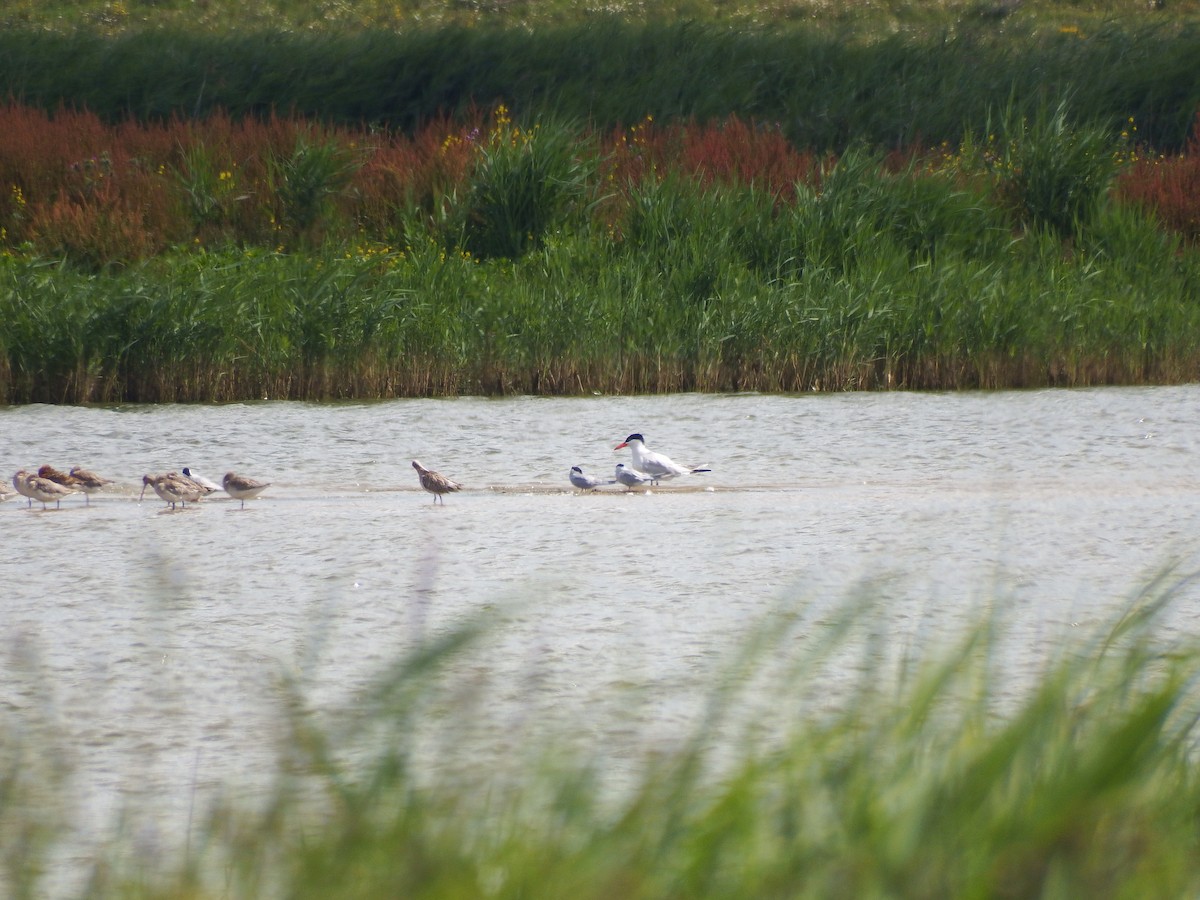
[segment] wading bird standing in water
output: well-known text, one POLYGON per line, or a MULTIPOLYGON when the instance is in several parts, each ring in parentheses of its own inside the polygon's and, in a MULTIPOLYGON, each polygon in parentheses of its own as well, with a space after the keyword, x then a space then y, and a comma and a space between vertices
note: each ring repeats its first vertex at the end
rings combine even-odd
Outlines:
MULTIPOLYGON (((414 460, 411 465, 417 471, 420 483, 423 489, 433 494, 435 504, 447 493, 459 491, 462 486, 455 482, 434 471, 424 468, 418 461, 414 460)), ((444 498, 442 502, 444 506, 444 498)))
POLYGON ((244 509, 244 500, 256 497, 271 484, 236 474, 232 472, 227 472, 223 479, 224 490, 232 497, 241 501, 241 508, 244 509))
POLYGON ((173 472, 159 475, 143 475, 143 486, 139 499, 139 503, 143 499, 146 487, 150 486, 161 499, 170 504, 173 511, 177 504, 186 509, 186 501, 198 501, 203 494, 203 489, 189 479, 173 472))
POLYGON ((44 510, 47 503, 52 501, 56 503, 56 508, 60 508, 60 501, 65 497, 75 493, 77 488, 63 485, 44 477, 21 470, 14 475, 13 480, 14 486, 20 494, 28 498, 30 507, 34 499, 42 503, 44 510))
POLYGON ((22 469, 15 473, 12 479, 12 483, 18 494, 23 497, 27 498, 27 507, 31 509, 33 497, 32 491, 28 484, 28 479, 34 477, 27 471, 22 469))
POLYGON ((83 469, 75 465, 70 471, 70 475, 75 481, 78 487, 85 495, 85 503, 90 505, 90 494, 99 491, 106 485, 114 483, 111 479, 104 478, 91 471, 83 469))

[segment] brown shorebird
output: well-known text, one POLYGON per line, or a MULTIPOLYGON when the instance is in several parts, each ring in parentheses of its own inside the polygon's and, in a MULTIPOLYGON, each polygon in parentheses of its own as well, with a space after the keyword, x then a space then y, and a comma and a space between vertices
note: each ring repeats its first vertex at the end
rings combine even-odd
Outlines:
POLYGON ((14 487, 24 496, 30 499, 30 507, 34 499, 42 503, 44 510, 47 503, 52 501, 56 503, 56 508, 60 508, 60 500, 75 493, 77 488, 60 484, 46 478, 21 470, 14 475, 13 480, 14 487))
POLYGON ((90 494, 99 491, 106 485, 114 483, 111 479, 104 478, 91 471, 75 466, 70 471, 70 477, 74 479, 76 485, 85 495, 85 502, 90 505, 90 494))
POLYGON ((417 471, 420 483, 423 489, 434 495, 434 504, 438 504, 439 498, 444 506, 442 495, 460 490, 462 486, 437 472, 424 468, 418 461, 414 460, 411 465, 417 471))
POLYGON ((223 478, 223 489, 232 497, 241 501, 241 508, 244 509, 244 501, 255 497, 272 484, 264 482, 229 472, 223 478))
POLYGON ((33 476, 25 470, 20 470, 13 475, 12 483, 18 494, 27 498, 27 506, 31 508, 33 495, 27 483, 27 479, 33 476))
POLYGON ((78 481, 71 475, 55 468, 47 464, 42 466, 38 469, 37 476, 67 487, 75 487, 78 481))
POLYGON ((203 489, 184 477, 173 472, 168 474, 154 475, 143 475, 143 486, 139 499, 139 503, 143 499, 146 487, 150 486, 161 499, 170 504, 172 511, 178 504, 186 509, 186 501, 198 501, 203 493, 203 489))
POLYGON ((15 473, 12 479, 12 483, 18 494, 23 497, 27 498, 27 507, 31 508, 34 497, 33 493, 29 485, 28 480, 37 476, 22 469, 15 473))

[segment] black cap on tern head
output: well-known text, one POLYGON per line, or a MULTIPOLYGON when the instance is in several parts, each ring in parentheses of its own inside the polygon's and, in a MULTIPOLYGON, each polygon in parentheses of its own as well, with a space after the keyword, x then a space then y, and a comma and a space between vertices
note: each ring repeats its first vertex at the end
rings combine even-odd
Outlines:
POLYGON ((574 466, 570 468, 572 472, 577 472, 581 474, 582 474, 582 469, 578 466, 574 466))
POLYGON ((633 433, 628 436, 625 441, 627 443, 637 440, 644 443, 644 437, 639 433, 633 433))

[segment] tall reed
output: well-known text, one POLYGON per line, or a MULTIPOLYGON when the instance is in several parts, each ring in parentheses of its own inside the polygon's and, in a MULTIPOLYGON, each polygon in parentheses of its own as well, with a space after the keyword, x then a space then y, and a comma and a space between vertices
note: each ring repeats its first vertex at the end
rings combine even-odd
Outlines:
MULTIPOLYGON (((1091 158, 1055 169, 1055 184, 1086 199, 1055 227, 1021 227, 1004 166, 972 165, 970 152, 885 158, 865 146, 820 159, 783 148, 775 129, 639 124, 603 137, 555 126, 528 132, 492 119, 481 132, 428 130, 414 137, 331 129, 315 130, 293 120, 104 126, 93 116, 51 117, 10 106, 10 120, 21 126, 0 156, 3 175, 22 179, 8 196, 9 252, 0 258, 0 400, 90 402, 537 392, 949 388, 1194 380, 1200 364, 1200 325, 1191 298, 1197 282, 1197 251, 1160 227, 1152 190, 1136 206, 1099 194, 1091 158), (33 152, 45 134, 62 141, 59 181, 33 152), (73 210, 75 229, 48 227, 59 208, 73 210), (766 171, 743 176, 744 159, 768 160, 766 171), (37 255, 37 246, 50 239, 60 261, 37 255)), ((1024 191, 1052 213, 1059 187, 1024 191)), ((1052 130, 1048 148, 1076 133, 1052 130)))
POLYGON ((1112 136, 1105 128, 1095 125, 1072 126, 1068 114, 1068 102, 1063 98, 1054 108, 1042 107, 1032 119, 1019 116, 1010 108, 1004 112, 998 125, 986 130, 997 135, 994 156, 990 148, 982 154, 985 168, 997 179, 1001 197, 1013 210, 1024 227, 1045 227, 1063 237, 1076 234, 1088 227, 1099 211, 1115 178, 1119 163, 1112 136))
MULTIPOLYGON (((516 260, 482 261, 447 250, 437 231, 414 231, 405 251, 370 248, 311 256, 244 250, 175 255, 101 276, 46 262, 0 257, 0 395, 8 402, 80 402, 214 400, 272 397, 420 396, 429 394, 941 388, 1177 382, 1194 379, 1200 365, 1200 315, 1191 301, 1200 274, 1197 257, 1133 210, 1113 209, 1068 254, 1048 232, 1010 241, 999 226, 990 251, 953 233, 916 245, 890 198, 823 213, 807 205, 778 207, 754 190, 666 183, 644 189, 616 241, 600 230, 557 236, 516 260), (832 252, 828 229, 840 220, 849 229, 832 252), (681 220, 659 215, 665 209, 703 214, 681 220)), ((969 204, 962 222, 981 222, 969 204)))
POLYGON ((537 123, 525 129, 513 124, 502 104, 490 132, 473 141, 477 160, 461 201, 453 204, 451 214, 461 247, 477 257, 517 257, 542 244, 549 232, 563 225, 573 215, 578 216, 593 185, 596 153, 579 142, 579 131, 557 123, 537 123))
POLYGON ((596 15, 585 22, 530 30, 523 27, 415 27, 399 32, 296 29, 292 33, 233 28, 212 34, 188 28, 105 35, 92 31, 0 30, 0 93, 46 109, 87 108, 110 121, 197 117, 225 109, 237 117, 293 114, 346 124, 372 123, 413 132, 429 121, 506 103, 529 118, 587 122, 604 132, 652 116, 659 122, 691 117, 706 123, 736 116, 777 124, 798 147, 839 152, 856 140, 884 149, 957 140, 965 122, 982 129, 982 111, 1011 95, 1018 114, 1031 118, 1039 107, 1071 94, 1073 119, 1116 129, 1132 115, 1147 141, 1164 152, 1182 148, 1200 98, 1194 87, 1200 32, 1195 23, 1109 22, 1090 32, 1039 27, 1036 20, 963 20, 927 33, 898 31, 858 39, 853 29, 798 23, 782 27, 663 20, 644 24, 596 15))

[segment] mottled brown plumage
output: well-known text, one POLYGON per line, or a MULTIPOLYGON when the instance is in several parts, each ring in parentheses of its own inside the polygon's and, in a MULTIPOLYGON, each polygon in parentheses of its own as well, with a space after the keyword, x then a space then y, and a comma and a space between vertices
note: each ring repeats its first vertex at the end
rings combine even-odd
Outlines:
POLYGON ((13 481, 14 485, 21 494, 32 500, 37 500, 42 503, 45 510, 47 502, 52 501, 56 503, 56 508, 59 508, 61 499, 75 493, 77 489, 73 486, 64 485, 39 475, 31 475, 23 470, 15 474, 13 481))
POLYGON ((257 480, 228 471, 223 478, 223 489, 232 497, 241 501, 241 508, 244 508, 244 501, 255 497, 271 484, 257 480))
POLYGON ((143 486, 139 501, 144 497, 146 487, 150 486, 161 499, 170 504, 173 510, 177 504, 186 508, 186 501, 198 501, 204 490, 191 481, 173 472, 156 476, 144 475, 143 480, 143 486))
POLYGON ((79 483, 72 475, 58 470, 47 464, 40 467, 37 473, 37 477, 49 480, 62 486, 73 487, 79 483))
POLYGON ((27 506, 31 508, 34 496, 28 482, 30 478, 37 477, 22 469, 15 473, 12 479, 12 483, 19 495, 27 498, 27 506))
POLYGON ((75 465, 70 471, 70 477, 74 479, 76 485, 85 495, 85 503, 90 504, 90 494, 98 491, 106 485, 114 483, 111 479, 104 478, 90 471, 75 465))
MULTIPOLYGON (((434 495, 434 501, 435 505, 442 496, 447 493, 459 491, 462 486, 437 472, 424 468, 419 462, 414 460, 411 465, 417 471, 421 487, 434 495)), ((444 506, 444 499, 441 500, 444 506)))

